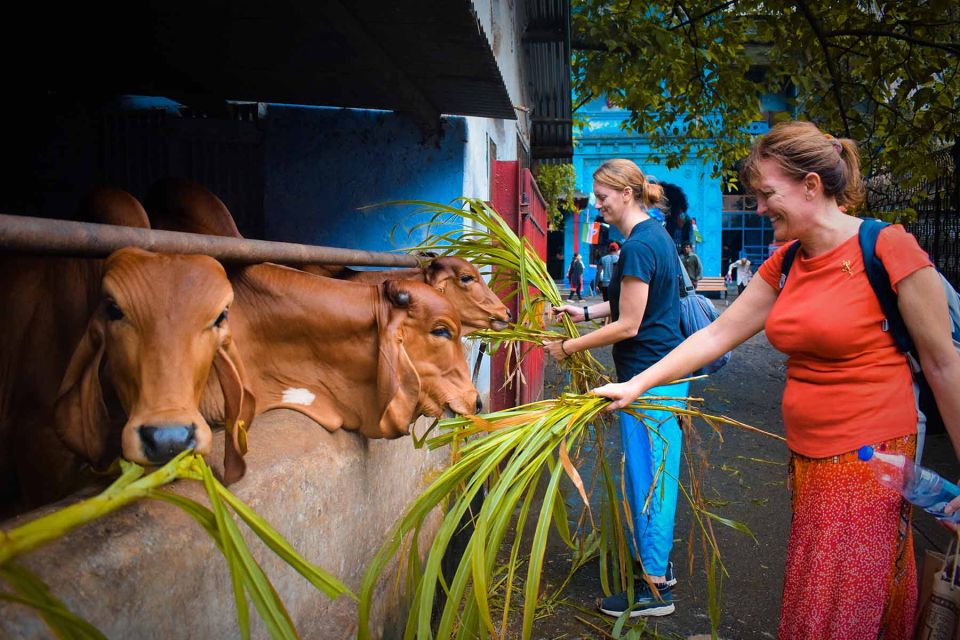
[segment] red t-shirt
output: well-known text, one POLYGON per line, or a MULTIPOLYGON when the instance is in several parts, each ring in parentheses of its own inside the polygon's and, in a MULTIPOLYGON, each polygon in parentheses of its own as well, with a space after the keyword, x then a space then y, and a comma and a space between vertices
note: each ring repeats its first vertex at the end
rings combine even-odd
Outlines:
MULTIPOLYGON (((856 234, 835 248, 812 259, 798 251, 783 289, 766 320, 765 331, 772 346, 789 356, 782 411, 789 449, 802 455, 819 459, 916 432, 917 417, 910 369, 903 354, 898 350, 890 333, 882 331, 883 310, 867 279, 858 238, 856 234)), ((877 238, 876 252, 886 268, 895 292, 901 279, 932 264, 928 256, 900 225, 885 228, 877 238)), ((778 290, 785 245, 762 264, 757 275, 778 290)))

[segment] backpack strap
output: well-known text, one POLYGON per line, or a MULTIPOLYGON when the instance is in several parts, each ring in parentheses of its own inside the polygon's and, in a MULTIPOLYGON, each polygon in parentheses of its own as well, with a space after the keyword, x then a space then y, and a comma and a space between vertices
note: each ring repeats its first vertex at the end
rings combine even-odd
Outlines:
POLYGON ((889 276, 882 262, 876 254, 876 245, 879 233, 890 224, 874 219, 863 219, 858 234, 866 274, 873 290, 879 301, 885 317, 883 330, 890 332, 896 344, 901 351, 908 352, 913 349, 913 343, 897 306, 897 295, 893 290, 889 280, 889 276))
POLYGON ((683 298, 693 294, 695 290, 682 259, 678 254, 679 269, 680 273, 678 275, 678 282, 680 289, 680 297, 683 298))
POLYGON ((787 276, 796 256, 797 252, 800 247, 800 241, 795 241, 785 250, 781 270, 781 274, 779 282, 779 287, 781 292, 785 284, 787 276))

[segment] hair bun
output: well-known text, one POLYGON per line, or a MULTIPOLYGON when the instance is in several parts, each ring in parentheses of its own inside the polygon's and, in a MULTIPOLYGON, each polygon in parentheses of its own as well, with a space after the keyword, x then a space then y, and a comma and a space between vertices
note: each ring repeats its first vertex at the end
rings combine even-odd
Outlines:
POLYGON ((648 207, 653 207, 659 204, 664 199, 664 190, 662 186, 648 181, 644 184, 643 189, 644 189, 643 200, 644 204, 648 207))

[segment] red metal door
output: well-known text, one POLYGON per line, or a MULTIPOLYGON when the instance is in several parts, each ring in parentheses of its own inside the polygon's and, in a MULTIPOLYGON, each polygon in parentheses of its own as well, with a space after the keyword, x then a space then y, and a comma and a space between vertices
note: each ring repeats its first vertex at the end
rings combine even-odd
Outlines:
MULTIPOLYGON (((530 171, 521 168, 519 161, 494 161, 492 169, 493 191, 492 206, 521 238, 527 238, 541 259, 545 260, 547 239, 546 204, 530 171)), ((544 354, 542 348, 536 347, 527 354, 521 366, 522 380, 514 378, 509 385, 504 385, 505 375, 506 354, 503 348, 492 357, 491 374, 491 397, 492 411, 540 400, 543 389, 544 354)), ((514 317, 518 317, 519 307, 518 295, 504 300, 514 317)))

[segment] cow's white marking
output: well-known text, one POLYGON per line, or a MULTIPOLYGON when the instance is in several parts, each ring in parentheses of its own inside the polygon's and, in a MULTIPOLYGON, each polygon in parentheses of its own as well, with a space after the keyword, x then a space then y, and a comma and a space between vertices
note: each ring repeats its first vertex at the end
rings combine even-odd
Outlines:
POLYGON ((282 395, 282 401, 286 403, 310 406, 316 398, 315 394, 304 388, 287 388, 282 395))

